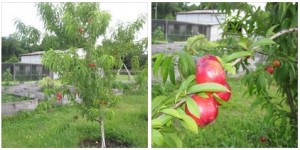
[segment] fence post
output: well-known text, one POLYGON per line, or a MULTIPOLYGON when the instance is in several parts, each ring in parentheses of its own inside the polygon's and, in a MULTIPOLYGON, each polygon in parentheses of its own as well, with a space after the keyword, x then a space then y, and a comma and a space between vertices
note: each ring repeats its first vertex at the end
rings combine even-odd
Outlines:
POLYGON ((15 82, 15 71, 16 73, 15 68, 15 63, 13 63, 13 79, 15 82))
POLYGON ((168 38, 168 22, 169 21, 165 20, 166 21, 165 26, 166 24, 166 33, 165 37, 167 42, 169 43, 168 38))

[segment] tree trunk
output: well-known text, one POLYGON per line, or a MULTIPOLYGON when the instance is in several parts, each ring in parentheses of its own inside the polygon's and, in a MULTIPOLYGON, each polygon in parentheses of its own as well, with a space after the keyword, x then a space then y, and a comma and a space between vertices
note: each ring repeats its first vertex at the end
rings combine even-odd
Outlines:
POLYGON ((104 119, 102 118, 99 123, 100 123, 100 127, 101 137, 101 148, 106 148, 105 139, 105 134, 104 130, 105 132, 104 127, 104 119))
POLYGON ((287 98, 287 102, 290 108, 291 112, 289 117, 290 119, 290 123, 293 130, 292 133, 293 131, 293 137, 296 138, 297 138, 298 134, 298 125, 297 127, 298 120, 298 116, 295 104, 293 103, 293 99, 291 89, 289 84, 286 84, 285 91, 286 89, 287 98))

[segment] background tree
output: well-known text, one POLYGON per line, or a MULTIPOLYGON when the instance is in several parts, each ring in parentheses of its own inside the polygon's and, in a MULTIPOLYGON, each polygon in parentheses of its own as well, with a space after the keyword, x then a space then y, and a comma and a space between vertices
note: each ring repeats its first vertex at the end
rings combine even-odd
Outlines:
MULTIPOLYGON (((163 19, 174 20, 175 18, 175 14, 176 12, 180 12, 184 10, 185 10, 186 6, 185 3, 181 2, 174 2, 172 3, 165 2, 161 3, 157 3, 157 19, 163 19)), ((155 19, 155 12, 156 2, 152 2, 152 19, 155 19)))
POLYGON ((10 35, 9 37, 2 37, 2 62, 18 62, 18 59, 19 55, 27 52, 27 51, 23 45, 23 42, 19 41, 14 35, 10 35), (9 61, 11 57, 13 59, 17 61, 9 61), (17 59, 15 59, 16 57, 17 59))

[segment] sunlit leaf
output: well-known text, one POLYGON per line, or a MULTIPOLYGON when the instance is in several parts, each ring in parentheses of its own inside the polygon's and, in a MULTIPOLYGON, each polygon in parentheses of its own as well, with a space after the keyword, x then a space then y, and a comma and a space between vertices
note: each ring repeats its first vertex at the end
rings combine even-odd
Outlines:
POLYGON ((160 112, 173 116, 177 118, 181 118, 181 117, 177 110, 176 110, 172 108, 167 108, 160 110, 160 112))
POLYGON ((199 108, 197 104, 191 97, 187 97, 186 100, 186 104, 189 111, 189 112, 198 118, 202 117, 200 115, 200 113, 199 108))
POLYGON ((162 146, 164 143, 164 139, 163 135, 158 131, 160 130, 152 129, 152 138, 151 142, 152 140, 152 145, 162 146))
POLYGON ((226 87, 220 84, 216 83, 211 83, 207 82, 209 83, 204 83, 195 85, 189 88, 187 92, 189 94, 201 92, 224 92, 222 91, 226 92, 230 92, 226 87))

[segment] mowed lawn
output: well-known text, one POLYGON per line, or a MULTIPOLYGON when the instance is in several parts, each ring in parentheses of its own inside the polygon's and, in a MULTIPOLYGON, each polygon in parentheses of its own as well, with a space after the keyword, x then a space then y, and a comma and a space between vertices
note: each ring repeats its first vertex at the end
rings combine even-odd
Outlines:
MULTIPOLYGON (((232 91, 232 96, 227 106, 220 106, 218 116, 216 120, 211 124, 199 130, 199 134, 197 135, 190 133, 189 132, 183 141, 183 146, 186 147, 246 147, 250 148, 261 147, 283 147, 283 143, 278 142, 276 145, 270 145, 268 139, 273 138, 267 136, 268 128, 263 123, 263 118, 266 112, 262 110, 259 106, 251 110, 251 105, 256 97, 250 97, 246 95, 243 95, 247 88, 248 87, 243 86, 240 79, 229 79, 228 81, 231 87, 232 91), (267 138, 267 142, 261 142, 260 139, 261 135, 267 138)), ((274 97, 276 94, 276 86, 274 81, 270 88, 271 93, 274 97)), ((284 139, 276 140, 278 139, 271 139, 277 141, 284 141, 284 139)))
MULTIPOLYGON (((42 147, 57 148, 64 148, 71 147, 69 148, 82 147, 81 142, 86 139, 93 140, 100 143, 100 130, 98 122, 87 122, 86 118, 83 118, 79 115, 78 119, 74 120, 74 116, 78 115, 77 110, 74 106, 66 106, 66 105, 51 109, 48 111, 31 113, 27 116, 25 112, 11 117, 2 117, 2 147, 10 148, 23 147, 27 148, 34 147, 38 148, 42 147)), ((147 129, 147 94, 143 95, 122 95, 121 99, 115 108, 113 108, 115 113, 114 117, 109 120, 106 120, 105 125, 106 138, 115 141, 119 143, 123 143, 132 147, 147 147, 148 132, 147 129)))

